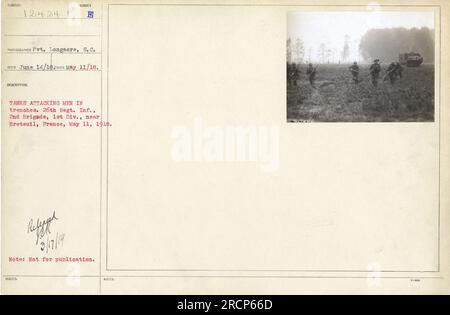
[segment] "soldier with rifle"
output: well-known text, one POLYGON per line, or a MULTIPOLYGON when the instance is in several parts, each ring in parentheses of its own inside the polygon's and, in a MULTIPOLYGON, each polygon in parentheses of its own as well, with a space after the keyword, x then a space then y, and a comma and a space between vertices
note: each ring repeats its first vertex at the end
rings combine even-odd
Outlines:
POLYGON ((384 77, 383 78, 383 82, 385 81, 387 77, 389 77, 391 85, 395 83, 398 72, 398 68, 395 62, 391 62, 391 63, 386 70, 386 73, 384 77))
POLYGON ((353 77, 353 81, 357 84, 359 83, 358 77, 359 75, 359 65, 358 67, 356 60, 349 68, 350 71, 353 77))
POLYGON ((297 80, 300 79, 300 74, 301 72, 298 66, 294 63, 293 66, 292 75, 291 79, 293 80, 294 86, 297 86, 297 80))
POLYGON ((399 62, 396 62, 397 71, 396 71, 399 76, 400 80, 402 77, 403 68, 399 62))
POLYGON ((377 87, 380 71, 381 71, 381 67, 379 63, 379 59, 375 59, 373 64, 370 66, 369 70, 370 76, 371 74, 371 79, 373 86, 377 87))
POLYGON ((295 63, 293 63, 287 65, 287 79, 288 85, 292 85, 297 86, 297 81, 300 77, 300 71, 295 63))
POLYGON ((287 63, 287 68, 286 72, 287 76, 287 82, 288 86, 291 86, 292 84, 292 65, 291 63, 287 63))
POLYGON ((316 74, 317 66, 313 68, 313 67, 311 63, 309 63, 306 74, 307 74, 309 79, 310 84, 314 89, 315 87, 315 78, 316 74))
POLYGON ((291 73, 291 67, 289 63, 287 61, 286 76, 286 81, 288 86, 292 85, 291 84, 291 79, 290 81, 291 73))

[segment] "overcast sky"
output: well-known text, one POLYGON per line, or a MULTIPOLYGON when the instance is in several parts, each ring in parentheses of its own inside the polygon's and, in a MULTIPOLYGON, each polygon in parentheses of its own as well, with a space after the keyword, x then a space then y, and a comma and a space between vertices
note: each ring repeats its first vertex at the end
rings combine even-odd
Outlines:
POLYGON ((359 60, 358 48, 361 37, 365 34, 367 30, 374 28, 387 28, 400 27, 411 28, 415 27, 419 28, 424 26, 434 30, 434 12, 430 11, 383 11, 376 10, 372 11, 363 11, 317 12, 292 12, 288 13, 288 37, 293 38, 300 38, 304 41, 306 60, 310 53, 312 62, 317 61, 317 49, 322 42, 328 47, 340 53, 342 50, 345 35, 350 35, 350 59, 355 60, 359 60))

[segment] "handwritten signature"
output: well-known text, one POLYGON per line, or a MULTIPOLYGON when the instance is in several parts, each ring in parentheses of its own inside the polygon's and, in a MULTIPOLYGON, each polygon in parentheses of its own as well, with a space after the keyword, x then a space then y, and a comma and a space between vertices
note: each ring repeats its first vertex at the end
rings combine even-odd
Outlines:
POLYGON ((56 214, 54 210, 52 216, 49 217, 43 220, 37 218, 35 222, 32 218, 29 222, 27 230, 27 233, 35 233, 36 235, 36 245, 38 245, 40 239, 41 239, 45 236, 51 234, 51 223, 59 219, 56 216, 56 214))

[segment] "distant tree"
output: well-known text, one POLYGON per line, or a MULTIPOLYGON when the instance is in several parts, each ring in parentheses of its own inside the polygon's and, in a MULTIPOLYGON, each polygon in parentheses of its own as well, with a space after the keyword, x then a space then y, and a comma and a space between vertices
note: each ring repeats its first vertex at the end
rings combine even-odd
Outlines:
POLYGON ((333 55, 333 53, 332 49, 327 49, 326 54, 327 63, 329 64, 331 59, 332 59, 333 55))
POLYGON ((287 61, 288 63, 292 63, 292 53, 291 40, 289 37, 287 40, 287 50, 286 55, 287 61))
POLYGON ((344 46, 341 55, 342 61, 345 62, 348 60, 350 53, 350 44, 349 46, 350 41, 350 37, 349 35, 345 35, 344 40, 344 46))
POLYGON ((332 51, 332 57, 333 63, 337 63, 335 62, 340 58, 336 57, 339 55, 338 52, 337 48, 333 48, 332 51))
POLYGON ((326 45, 323 43, 322 42, 319 46, 318 53, 318 57, 321 62, 321 63, 325 63, 326 55, 326 50, 327 52, 326 45))
POLYGON ((424 59, 424 62, 434 63, 434 31, 426 27, 421 28, 411 28, 413 29, 400 28, 371 29, 365 33, 360 42, 359 48, 362 58, 367 61, 378 58, 384 61, 389 61, 398 60, 399 53, 414 52, 420 53, 424 59))
POLYGON ((305 52, 304 44, 302 40, 298 38, 295 40, 294 49, 294 53, 295 59, 294 57, 294 62, 299 63, 303 63, 305 52))
POLYGON ((308 50, 308 61, 311 62, 312 56, 312 48, 311 46, 308 50))

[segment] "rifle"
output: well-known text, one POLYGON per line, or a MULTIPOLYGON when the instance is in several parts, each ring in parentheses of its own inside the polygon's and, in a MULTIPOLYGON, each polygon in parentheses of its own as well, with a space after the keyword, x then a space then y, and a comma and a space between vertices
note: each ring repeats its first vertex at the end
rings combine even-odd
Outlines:
POLYGON ((317 64, 317 66, 313 68, 313 70, 308 74, 310 75, 315 73, 318 66, 317 64))
POLYGON ((384 82, 386 80, 387 76, 396 71, 397 69, 395 66, 394 68, 390 70, 390 71, 385 74, 382 81, 384 82))
MULTIPOLYGON (((378 64, 380 66, 380 70, 381 68, 382 61, 379 61, 378 64)), ((375 70, 371 70, 370 69, 369 74, 373 74, 371 73, 375 70)))

